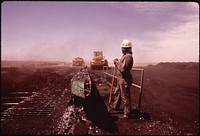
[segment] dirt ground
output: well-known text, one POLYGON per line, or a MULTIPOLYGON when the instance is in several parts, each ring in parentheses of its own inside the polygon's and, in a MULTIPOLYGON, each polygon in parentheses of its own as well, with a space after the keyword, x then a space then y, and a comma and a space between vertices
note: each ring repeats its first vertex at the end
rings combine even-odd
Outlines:
MULTIPOLYGON (((59 135, 76 134, 107 135, 111 134, 118 135, 199 135, 199 69, 198 71, 199 64, 186 64, 189 68, 182 64, 168 64, 162 63, 158 65, 143 67, 144 71, 143 91, 142 93, 141 108, 139 112, 134 105, 138 101, 133 98, 138 98, 138 89, 134 87, 131 89, 132 101, 132 115, 130 119, 119 119, 123 111, 113 112, 109 113, 107 110, 110 87, 107 82, 110 78, 102 73, 102 71, 89 71, 93 80, 92 95, 86 100, 79 100, 83 105, 70 105, 69 102, 71 98, 70 87, 70 79, 76 74, 80 68, 65 67, 35 69, 26 67, 18 69, 2 69, 1 80, 1 134, 16 134, 59 135), (15 98, 15 101, 21 101, 17 99, 20 95, 13 97, 10 92, 24 92, 34 92, 34 94, 29 96, 18 104, 13 106, 10 109, 2 103, 11 102, 7 97, 11 98, 15 98), (43 109, 49 107, 47 111, 38 113, 37 109, 34 109, 39 107, 43 109), (37 116, 27 108, 32 108, 31 110, 37 111, 37 116)), ((134 82, 138 84, 139 78, 139 74, 133 72, 134 82)))
MULTIPOLYGON (((164 131, 168 130, 167 134, 190 135, 197 135, 199 132, 199 72, 198 70, 173 67, 159 66, 157 66, 144 68, 145 72, 144 87, 142 99, 142 104, 141 102, 142 108, 140 108, 151 116, 151 120, 155 121, 155 126, 159 127, 157 129, 158 131, 160 126, 167 127, 164 131)), ((159 131, 156 133, 159 134, 159 131)), ((181 64, 176 64, 179 65, 181 64)))

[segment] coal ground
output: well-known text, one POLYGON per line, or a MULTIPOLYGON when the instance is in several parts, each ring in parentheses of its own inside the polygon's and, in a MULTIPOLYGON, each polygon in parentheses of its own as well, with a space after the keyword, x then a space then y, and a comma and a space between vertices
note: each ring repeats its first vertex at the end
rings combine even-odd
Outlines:
MULTIPOLYGON (((79 71, 80 67, 37 68, 39 69, 27 68, 12 68, 2 70, 1 79, 1 134, 16 134, 57 135, 77 134, 106 135, 191 135, 199 135, 199 71, 195 69, 190 70, 186 69, 174 68, 159 65, 155 66, 144 67, 144 76, 142 98, 140 112, 136 108, 138 90, 134 86, 131 90, 132 100, 132 115, 130 119, 123 120, 119 118, 122 114, 122 110, 117 112, 113 112, 109 113, 107 110, 110 87, 107 80, 111 81, 111 78, 102 73, 102 71, 89 71, 93 80, 92 93, 88 99, 82 99, 76 98, 81 104, 74 105, 69 103, 72 96, 70 90, 70 79, 79 71), (22 97, 20 100, 10 92, 34 92, 32 93, 24 99, 22 97), (15 99, 15 102, 20 102, 16 105, 3 105, 11 100, 15 99)), ((138 83, 140 74, 133 72, 134 78, 134 82, 138 83)), ((21 97, 21 93, 16 95, 21 97)))

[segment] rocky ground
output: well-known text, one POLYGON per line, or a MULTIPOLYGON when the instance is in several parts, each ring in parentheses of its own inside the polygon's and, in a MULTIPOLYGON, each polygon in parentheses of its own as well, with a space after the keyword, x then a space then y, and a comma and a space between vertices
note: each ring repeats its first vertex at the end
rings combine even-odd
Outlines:
MULTIPOLYGON (((144 68, 144 82, 141 105, 141 110, 137 111, 135 104, 138 100, 132 100, 132 115, 130 119, 120 119, 122 111, 108 113, 107 109, 110 86, 107 81, 112 79, 99 71, 89 71, 93 80, 92 95, 86 99, 78 99, 83 104, 74 105, 70 103, 71 96, 70 85, 71 78, 78 72, 80 68, 64 67, 66 68, 36 69, 12 69, 11 71, 2 73, 1 94, 1 134, 26 134, 63 135, 74 134, 109 135, 109 134, 120 135, 195 135, 199 134, 199 79, 199 72, 196 70, 191 70, 168 68, 164 69, 163 67, 150 66, 144 68), (7 109, 10 106, 4 104, 8 101, 8 97, 18 100, 15 93, 13 97, 11 92, 34 92, 28 96, 17 104, 7 109)), ((131 98, 137 98, 137 89, 132 87, 131 98)), ((135 82, 138 82, 139 75, 137 73, 133 73, 135 82)), ((22 95, 17 94, 18 97, 22 95)))

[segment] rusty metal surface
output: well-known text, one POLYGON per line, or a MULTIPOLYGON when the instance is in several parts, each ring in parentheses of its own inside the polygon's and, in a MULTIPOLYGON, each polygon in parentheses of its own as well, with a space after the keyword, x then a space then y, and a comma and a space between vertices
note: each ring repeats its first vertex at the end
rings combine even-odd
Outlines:
POLYGON ((79 97, 85 98, 90 95, 91 91, 91 84, 92 84, 91 80, 87 67, 82 68, 77 74, 73 75, 75 76, 71 79, 71 93, 79 97))

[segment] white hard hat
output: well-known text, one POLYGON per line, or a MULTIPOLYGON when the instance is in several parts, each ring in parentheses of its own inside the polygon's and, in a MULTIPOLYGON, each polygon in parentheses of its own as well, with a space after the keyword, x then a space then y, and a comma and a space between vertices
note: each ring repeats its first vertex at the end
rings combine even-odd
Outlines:
POLYGON ((124 39, 126 40, 123 40, 121 44, 121 48, 127 48, 132 47, 132 43, 128 40, 124 39))

